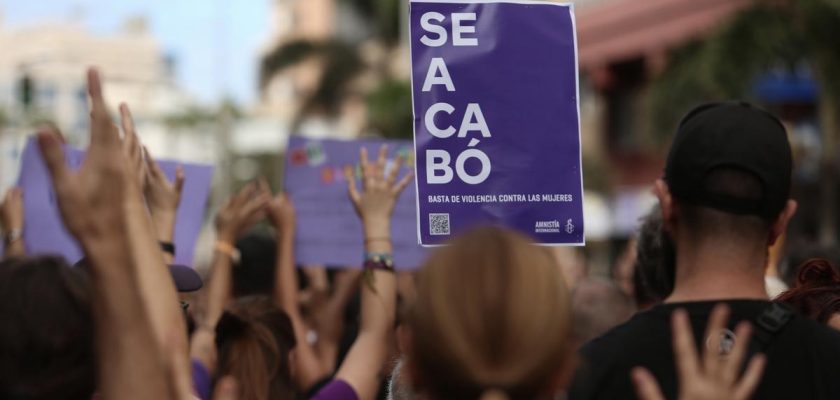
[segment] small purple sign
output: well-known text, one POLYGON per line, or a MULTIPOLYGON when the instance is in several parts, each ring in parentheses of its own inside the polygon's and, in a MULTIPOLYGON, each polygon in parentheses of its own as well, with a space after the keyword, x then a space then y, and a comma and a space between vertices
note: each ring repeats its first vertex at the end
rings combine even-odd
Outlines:
MULTIPOLYGON (((359 174, 359 152, 361 147, 367 148, 370 155, 375 156, 383 143, 389 145, 389 155, 401 154, 407 161, 400 173, 402 177, 413 168, 413 154, 411 141, 383 140, 363 140, 351 141, 329 140, 313 140, 293 136, 289 142, 285 167, 285 187, 296 207, 297 223, 296 262, 305 265, 324 265, 341 268, 360 268, 363 260, 363 236, 362 227, 348 196, 348 184, 344 175, 344 167, 351 166, 359 174)), ((398 199, 392 220, 392 236, 395 266, 399 270, 415 269, 421 265, 426 253, 416 242, 415 190, 410 184, 398 199)))
MULTIPOLYGON (((55 194, 52 189, 51 180, 34 136, 27 142, 22 158, 22 164, 18 184, 23 191, 24 209, 25 218, 23 236, 28 254, 56 254, 64 256, 69 263, 75 263, 83 257, 81 249, 63 225, 57 206, 55 194)), ((176 247, 175 264, 192 266, 195 245, 204 219, 204 213, 212 182, 213 167, 208 165, 189 164, 172 161, 160 160, 159 165, 169 179, 173 181, 178 164, 184 168, 185 179, 181 202, 177 213, 174 240, 176 247)), ((84 159, 86 152, 65 146, 65 157, 72 169, 77 169, 84 159)))
POLYGON ((573 10, 571 5, 546 1, 494 0, 411 0, 410 11, 413 102, 417 180, 418 235, 422 245, 437 245, 446 242, 451 236, 477 225, 488 224, 502 225, 532 236, 537 243, 557 245, 584 245, 581 155, 578 102, 576 44, 573 10))

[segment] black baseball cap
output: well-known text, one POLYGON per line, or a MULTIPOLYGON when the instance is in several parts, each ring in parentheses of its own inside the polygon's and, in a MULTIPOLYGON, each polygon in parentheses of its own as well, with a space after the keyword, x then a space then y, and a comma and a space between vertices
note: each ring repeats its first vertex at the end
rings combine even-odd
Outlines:
MULTIPOLYGON (((199 274, 192 268, 188 266, 173 264, 167 266, 174 283, 178 292, 183 293, 197 291, 203 287, 203 282, 199 274)), ((89 271, 89 264, 86 258, 83 258, 74 265, 76 267, 81 268, 89 271)))
POLYGON ((666 162, 665 179, 674 198, 687 203, 707 207, 734 214, 759 216, 768 221, 775 220, 784 208, 790 196, 792 165, 791 149, 784 126, 775 116, 746 102, 732 101, 707 104, 694 108, 681 121, 666 162), (712 190, 706 183, 710 173, 721 168, 736 170, 752 175, 761 185, 760 195, 749 197, 723 191, 712 190))

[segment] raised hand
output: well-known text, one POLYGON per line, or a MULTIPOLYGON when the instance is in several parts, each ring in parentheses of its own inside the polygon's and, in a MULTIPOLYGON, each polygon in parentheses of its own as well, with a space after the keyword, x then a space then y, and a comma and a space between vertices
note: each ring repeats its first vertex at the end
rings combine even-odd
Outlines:
POLYGON ((231 244, 247 229, 264 217, 266 206, 271 198, 270 194, 263 191, 255 184, 249 184, 238 193, 230 198, 221 208, 218 212, 216 218, 216 230, 218 240, 226 243, 231 244))
POLYGON ((124 137, 122 141, 123 145, 123 152, 126 157, 127 167, 128 171, 137 183, 138 187, 142 190, 146 185, 147 169, 142 145, 136 132, 133 119, 129 108, 127 104, 121 103, 119 108, 124 137))
POLYGON ((362 171, 362 191, 358 190, 351 167, 344 170, 349 185, 348 189, 351 200, 357 213, 361 218, 366 230, 366 236, 373 233, 390 235, 390 219, 399 195, 411 181, 413 174, 409 173, 397 182, 398 175, 403 161, 401 157, 397 156, 390 171, 386 174, 387 155, 388 151, 387 146, 383 145, 380 149, 377 161, 369 162, 367 150, 363 147, 360 151, 360 163, 362 171), (389 229, 383 232, 384 227, 389 229))
MULTIPOLYGON (((687 313, 683 310, 676 310, 672 317, 673 342, 680 385, 678 399, 683 400, 746 400, 751 397, 761 379, 766 360, 763 355, 754 355, 740 380, 739 375, 750 339, 751 327, 747 322, 739 323, 734 334, 738 339, 728 355, 722 356, 716 351, 705 351, 701 362, 695 349, 695 344, 687 313)), ((645 368, 635 367, 631 373, 638 397, 643 400, 661 400, 665 399, 653 375, 645 368)), ((719 305, 714 308, 707 325, 706 337, 711 337, 710 345, 713 350, 719 348, 720 340, 718 333, 725 328, 729 313, 728 306, 719 305)))
POLYGON ((15 187, 8 190, 0 206, 0 224, 3 230, 3 239, 6 245, 5 252, 5 257, 20 256, 25 255, 25 249, 22 242, 22 232, 24 221, 23 193, 20 188, 15 187))
POLYGON ((103 97, 99 73, 91 68, 88 72, 88 90, 92 101, 90 146, 86 157, 80 168, 74 172, 67 165, 62 147, 62 140, 53 133, 39 133, 38 138, 39 146, 52 179, 61 215, 68 230, 79 240, 83 247, 89 246, 97 239, 124 234, 124 218, 122 205, 130 192, 128 181, 131 176, 127 170, 122 150, 122 142, 117 128, 109 116, 103 97))
POLYGON ((277 231, 278 235, 284 235, 293 234, 295 228, 296 220, 294 204, 288 196, 284 194, 278 194, 267 203, 266 210, 270 221, 277 231))
POLYGON ((183 168, 179 165, 176 169, 175 182, 170 182, 149 151, 144 149, 146 164, 146 175, 144 191, 146 200, 157 234, 158 240, 172 243, 177 216, 177 211, 181 200, 185 179, 183 168))
POLYGON ((24 214, 22 194, 22 189, 14 187, 7 191, 0 207, 0 223, 6 233, 14 230, 20 230, 23 228, 24 214))

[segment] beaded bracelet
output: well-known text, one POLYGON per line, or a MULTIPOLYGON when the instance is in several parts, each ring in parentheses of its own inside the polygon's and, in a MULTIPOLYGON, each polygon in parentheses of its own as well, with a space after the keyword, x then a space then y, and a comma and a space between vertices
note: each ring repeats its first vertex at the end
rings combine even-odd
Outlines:
POLYGON ((393 272, 394 270, 394 264, 392 255, 387 253, 365 253, 364 262, 363 266, 365 270, 381 270, 393 272))

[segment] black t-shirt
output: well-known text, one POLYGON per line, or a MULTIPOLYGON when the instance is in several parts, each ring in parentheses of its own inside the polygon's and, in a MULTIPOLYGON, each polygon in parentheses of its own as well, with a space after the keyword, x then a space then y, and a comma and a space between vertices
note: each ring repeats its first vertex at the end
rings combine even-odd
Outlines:
MULTIPOLYGON (((643 365, 654 374, 667 399, 676 399, 678 385, 671 336, 671 313, 678 308, 683 308, 689 313, 695 339, 699 349, 701 341, 705 343, 705 327, 713 306, 721 301, 663 304, 635 315, 631 320, 586 344, 582 350, 582 360, 569 393, 569 400, 609 400, 637 398, 630 377, 631 368, 643 365)), ((768 360, 762 380, 752 399, 840 399, 840 333, 796 314, 763 350, 768 360)), ((729 323, 730 331, 741 320, 754 321, 771 303, 767 301, 751 300, 725 300, 732 310, 729 323)))

